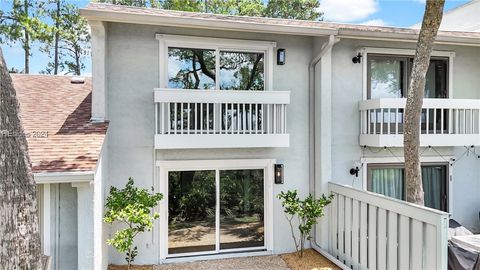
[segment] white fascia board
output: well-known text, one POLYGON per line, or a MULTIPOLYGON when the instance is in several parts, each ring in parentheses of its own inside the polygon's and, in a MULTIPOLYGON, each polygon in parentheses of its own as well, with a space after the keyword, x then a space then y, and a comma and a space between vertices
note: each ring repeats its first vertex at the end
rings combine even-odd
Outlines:
POLYGON ((123 13, 83 9, 81 11, 81 15, 89 20, 95 20, 112 22, 169 26, 195 28, 234 31, 270 33, 299 35, 316 36, 336 35, 339 30, 332 28, 327 28, 321 29, 317 28, 289 25, 270 24, 250 22, 239 22, 214 19, 185 18, 181 17, 138 14, 123 13))
MULTIPOLYGON (((408 33, 385 32, 365 31, 361 30, 345 29, 340 29, 338 35, 339 38, 344 39, 360 39, 365 40, 386 41, 409 42, 416 43, 418 40, 418 34, 408 33)), ((480 39, 478 38, 459 37, 453 36, 445 36, 440 33, 435 40, 435 44, 457 45, 464 46, 480 46, 480 39)))
POLYGON ((58 172, 38 173, 34 173, 34 179, 37 184, 41 184, 62 183, 72 183, 85 182, 89 182, 94 180, 94 171, 86 171, 84 172, 58 172))

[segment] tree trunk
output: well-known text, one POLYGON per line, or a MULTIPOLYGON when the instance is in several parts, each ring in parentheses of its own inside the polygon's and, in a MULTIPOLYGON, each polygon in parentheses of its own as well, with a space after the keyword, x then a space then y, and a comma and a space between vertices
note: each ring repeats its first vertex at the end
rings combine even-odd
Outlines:
POLYGON ((78 76, 81 75, 81 68, 80 57, 81 57, 79 52, 77 51, 76 50, 75 57, 75 74, 73 74, 78 76))
POLYGON ((56 12, 55 25, 56 29, 55 33, 54 50, 54 75, 58 75, 59 57, 59 49, 60 29, 60 14, 61 0, 56 0, 56 12))
POLYGON ((434 42, 436 36, 441 22, 445 0, 426 0, 426 7, 416 49, 408 92, 405 112, 404 151, 406 179, 406 187, 407 201, 415 203, 420 205, 424 205, 424 195, 422 185, 422 180, 420 158, 420 118, 422 109, 426 75, 429 65, 434 42))
POLYGON ((41 269, 41 250, 38 223, 36 195, 36 187, 30 167, 30 162, 28 156, 27 143, 19 117, 19 109, 14 88, 4 60, 2 51, 0 48, 0 234, 1 238, 0 253, 0 269, 41 269))
MULTIPOLYGON (((24 28, 24 44, 23 44, 25 56, 24 68, 24 72, 25 74, 29 74, 29 63, 30 49, 30 45, 29 34, 26 28, 24 28)), ((24 0, 24 12, 26 17, 28 17, 29 16, 28 11, 28 0, 24 0)))

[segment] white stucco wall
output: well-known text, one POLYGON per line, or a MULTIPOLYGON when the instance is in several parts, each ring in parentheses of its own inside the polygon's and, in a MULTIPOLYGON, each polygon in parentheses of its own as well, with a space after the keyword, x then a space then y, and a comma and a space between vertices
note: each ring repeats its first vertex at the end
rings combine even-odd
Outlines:
MULTIPOLYGON (((333 181, 348 185, 352 185, 358 188, 363 188, 363 179, 361 171, 358 178, 350 175, 349 171, 354 165, 355 161, 360 161, 363 155, 358 139, 360 125, 359 120, 358 103, 362 98, 362 64, 352 64, 352 58, 361 47, 414 48, 414 43, 385 42, 361 40, 350 40, 344 39, 335 45, 333 52, 333 92, 332 105, 333 109, 332 120, 333 139, 332 144, 332 173, 333 181)), ((480 199, 477 195, 480 191, 480 161, 473 154, 457 162, 451 167, 453 174, 452 180, 453 196, 453 217, 466 226, 476 231, 480 231, 480 222, 477 214, 480 209, 480 199)), ((455 51, 453 82, 453 97, 465 99, 480 99, 480 48, 460 46, 437 46, 435 50, 444 50, 455 51)), ((459 157, 466 149, 459 147, 436 148, 442 155, 459 157)), ((382 150, 377 153, 378 149, 366 149, 364 157, 390 157, 394 156, 387 150, 382 150)), ((391 149, 395 156, 403 157, 403 148, 391 149)), ((425 151, 424 155, 431 156, 439 156, 433 151, 425 151)))
MULTIPOLYGON (((107 48, 108 113, 110 122, 108 151, 109 157, 108 182, 118 186, 125 184, 129 176, 133 177, 138 185, 149 187, 154 184, 154 152, 153 148, 154 120, 153 87, 158 87, 158 42, 155 38, 156 33, 209 36, 214 37, 276 41, 279 48, 285 48, 287 52, 287 63, 283 66, 274 65, 273 90, 291 90, 291 104, 296 104, 288 108, 288 126, 291 135, 290 148, 277 148, 198 150, 172 150, 155 152, 157 160, 208 159, 276 158, 277 162, 285 164, 285 185, 274 185, 274 195, 286 189, 297 189, 302 197, 308 193, 308 65, 311 57, 312 39, 307 37, 286 37, 275 35, 236 33, 227 33, 216 31, 203 31, 191 29, 177 29, 158 27, 109 23, 107 48)), ((289 228, 278 199, 274 201, 274 250, 278 253, 294 250, 293 242, 287 235, 289 228)), ((136 263, 158 263, 158 240, 153 239, 153 233, 144 233, 138 239, 139 254, 136 263)), ((123 256, 110 248, 109 259, 110 263, 124 263, 123 256)))
POLYGON ((454 9, 448 11, 444 14, 440 28, 441 30, 452 31, 463 31, 480 32, 480 22, 478 19, 478 15, 480 12, 480 0, 474 0, 470 2, 454 9))
MULTIPOLYGON (((472 0, 468 2, 455 8, 449 10, 444 13, 440 27, 440 30, 445 31, 455 31, 476 32, 480 32, 480 22, 478 19, 478 15, 480 11, 480 0, 472 0)), ((417 29, 420 29, 421 25, 421 21, 410 27, 417 29)))
MULTIPOLYGON (((297 189, 302 197, 309 191, 308 96, 308 65, 313 55, 312 51, 318 52, 324 41, 307 37, 212 31, 114 23, 107 23, 107 56, 106 60, 107 114, 110 121, 107 148, 108 157, 103 170, 108 175, 104 179, 104 194, 108 193, 109 185, 124 186, 129 176, 133 177, 139 186, 149 187, 154 185, 154 160, 219 159, 272 158, 285 165, 285 185, 274 185, 274 196, 283 190, 297 189), (291 90, 291 104, 288 108, 288 129, 291 136, 289 148, 166 150, 154 150, 154 116, 153 89, 158 86, 158 42, 155 38, 156 33, 189 35, 243 39, 277 41, 277 48, 286 48, 288 62, 283 66, 273 65, 273 90, 291 90)), ((334 46, 332 54, 332 73, 331 166, 320 171, 319 176, 331 171, 331 181, 363 188, 362 172, 357 179, 348 174, 350 169, 362 156, 362 148, 358 145, 359 123, 358 103, 362 98, 362 65, 352 63, 351 59, 360 47, 414 48, 414 43, 380 42, 344 39, 334 46)), ((475 230, 479 230, 478 213, 480 201, 477 195, 480 191, 480 161, 470 155, 453 165, 453 215, 458 221, 475 230)), ((480 49, 457 46, 441 46, 436 49, 455 51, 453 97, 458 98, 480 98, 480 75, 480 49)), ((284 217, 280 203, 276 198, 274 204, 274 252, 279 253, 295 250, 292 241, 287 235, 289 227, 284 217)), ((137 242, 139 253, 136 262, 140 264, 159 263, 159 242, 152 232, 140 235, 137 242)), ((124 263, 124 257, 109 247, 108 263, 124 263)), ((443 155, 462 155, 462 148, 438 148, 443 155)), ((367 151, 364 157, 393 156, 389 151, 367 151)), ((105 225, 106 234, 113 233, 116 229, 105 225)), ((391 149, 397 157, 403 154, 401 149, 391 149)), ((317 85, 323 85, 322 78, 317 78, 317 85)), ((321 68, 317 68, 317 74, 321 74, 321 68)), ((436 155, 428 151, 426 155, 436 155)), ((323 93, 318 88, 317 93, 323 93)))

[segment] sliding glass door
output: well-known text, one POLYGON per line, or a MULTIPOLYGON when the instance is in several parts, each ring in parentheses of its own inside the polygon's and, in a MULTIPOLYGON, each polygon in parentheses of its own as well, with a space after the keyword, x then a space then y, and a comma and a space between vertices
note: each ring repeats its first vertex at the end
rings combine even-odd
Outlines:
POLYGON ((216 248, 216 220, 215 216, 216 200, 215 171, 211 170, 203 171, 181 171, 169 172, 168 215, 168 228, 169 232, 168 239, 168 250, 169 254, 194 252, 205 251, 214 251, 216 248))
POLYGON ((265 169, 215 169, 213 170, 202 170, 168 171, 168 256, 184 256, 259 249, 265 249, 265 222, 264 218, 265 188, 265 169))
POLYGON ((220 171, 220 250, 230 249, 256 247, 264 247, 264 185, 263 181, 264 173, 262 169, 254 170, 226 170, 220 171))

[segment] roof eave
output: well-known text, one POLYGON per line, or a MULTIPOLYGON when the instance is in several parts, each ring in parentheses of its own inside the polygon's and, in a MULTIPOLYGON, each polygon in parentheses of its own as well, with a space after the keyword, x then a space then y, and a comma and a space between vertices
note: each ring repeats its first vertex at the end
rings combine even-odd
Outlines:
MULTIPOLYGON (((378 40, 393 41, 414 42, 418 41, 418 33, 399 33, 391 32, 391 33, 371 31, 364 31, 348 29, 339 29, 338 37, 342 38, 365 39, 378 40)), ((476 38, 461 37, 455 36, 449 36, 440 34, 436 36, 435 43, 438 44, 460 45, 475 46, 480 46, 480 39, 476 38)))
POLYGON ((237 22, 214 19, 199 19, 185 18, 173 16, 162 16, 142 14, 136 14, 117 12, 109 12, 87 9, 81 9, 80 14, 90 21, 100 21, 124 23, 169 26, 193 28, 204 29, 238 31, 247 32, 269 33, 314 36, 325 36, 338 34, 338 30, 333 28, 326 28, 322 29, 311 27, 307 27, 288 25, 283 25, 247 22, 237 22))
MULTIPOLYGON (((261 33, 269 33, 291 35, 318 36, 337 35, 341 38, 350 38, 363 39, 382 40, 406 42, 416 42, 418 38, 418 33, 408 32, 404 31, 400 32, 391 32, 371 30, 350 29, 329 27, 310 27, 294 25, 286 25, 266 23, 262 23, 242 21, 243 22, 214 18, 196 18, 176 16, 164 16, 145 14, 137 14, 125 12, 103 10, 99 10, 88 7, 80 10, 80 14, 90 21, 98 21, 152 25, 179 27, 202 29, 233 31, 261 33)), ((473 37, 445 35, 440 32, 436 39, 436 44, 450 44, 455 45, 480 46, 480 38, 473 37)))

